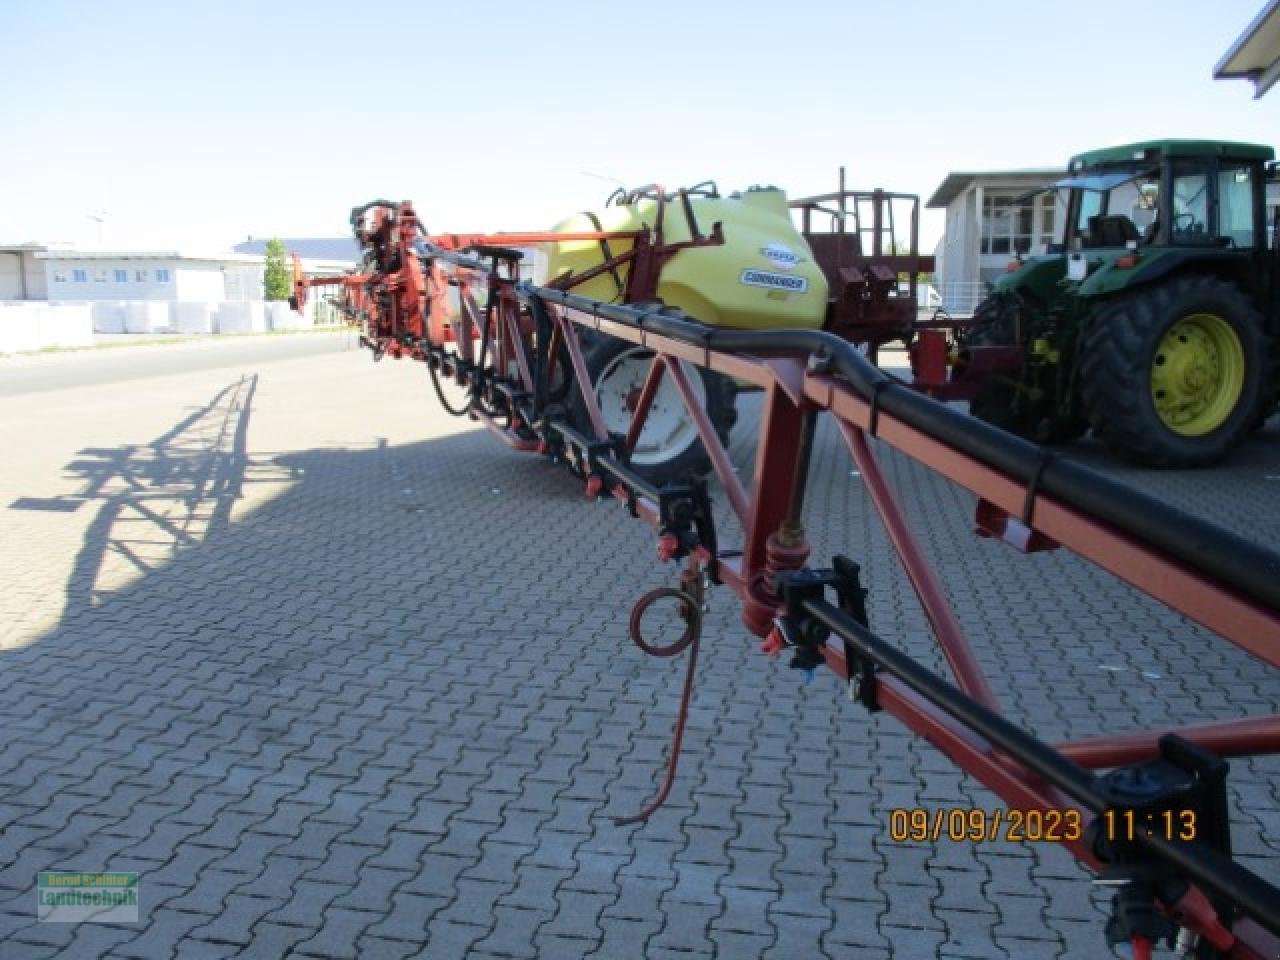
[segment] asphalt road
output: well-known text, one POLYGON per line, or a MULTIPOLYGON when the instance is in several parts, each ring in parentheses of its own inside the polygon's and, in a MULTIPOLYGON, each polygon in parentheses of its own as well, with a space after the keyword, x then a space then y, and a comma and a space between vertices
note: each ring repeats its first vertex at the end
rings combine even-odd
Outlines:
POLYGON ((140 346, 0 357, 0 398, 75 387, 100 385, 265 362, 274 362, 356 348, 354 333, 345 330, 334 332, 200 339, 167 344, 157 343, 140 346))

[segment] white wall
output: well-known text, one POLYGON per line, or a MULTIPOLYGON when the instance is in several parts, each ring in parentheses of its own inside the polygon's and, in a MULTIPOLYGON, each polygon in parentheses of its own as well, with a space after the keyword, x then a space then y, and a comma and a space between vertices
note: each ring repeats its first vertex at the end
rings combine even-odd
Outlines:
POLYGON ((0 353, 32 351, 50 347, 84 347, 93 345, 93 324, 89 304, 52 304, 41 302, 21 301, 0 304, 0 353))
POLYGON ((946 208, 946 223, 942 243, 943 255, 937 278, 938 284, 949 285, 977 280, 977 256, 980 240, 980 222, 975 212, 977 199, 976 191, 971 187, 954 197, 946 208))
POLYGON ((168 259, 144 259, 140 258, 100 259, 50 258, 44 262, 49 300, 136 300, 140 299, 169 300, 177 299, 175 281, 175 261, 168 259), (162 282, 156 279, 158 269, 169 269, 169 281, 162 282), (86 278, 85 283, 74 280, 76 270, 84 271, 86 278), (125 279, 121 281, 116 279, 116 270, 125 270, 125 279), (139 271, 145 271, 145 279, 141 281, 137 279, 139 271))
POLYGON ((221 263, 214 262, 199 261, 186 261, 175 264, 176 292, 174 299, 186 301, 222 301, 225 297, 225 282, 221 263))

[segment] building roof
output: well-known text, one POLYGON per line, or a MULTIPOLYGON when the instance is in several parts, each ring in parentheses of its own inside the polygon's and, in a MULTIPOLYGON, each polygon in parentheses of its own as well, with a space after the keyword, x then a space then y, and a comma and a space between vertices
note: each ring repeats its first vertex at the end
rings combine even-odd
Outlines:
POLYGON ((973 172, 955 172, 949 173, 927 202, 926 206, 930 208, 945 208, 956 197, 966 190, 978 180, 995 180, 1034 187, 1040 184, 1047 184, 1061 177, 1066 172, 1060 168, 1037 168, 1020 170, 973 172))
MULTIPOLYGON (((304 260, 319 260, 355 262, 360 259, 360 250, 353 237, 339 237, 335 238, 280 238, 288 254, 296 254, 304 260)), ((267 239, 252 239, 235 245, 232 249, 236 252, 244 254, 264 255, 267 239)))
POLYGON ((1214 68, 1214 78, 1246 78, 1252 81, 1255 89, 1254 98, 1262 97, 1280 78, 1280 0, 1270 0, 1264 8, 1223 56, 1214 68))
POLYGON ((1139 142, 1098 149, 1079 154, 1071 158, 1069 166, 1071 170, 1089 166, 1124 163, 1142 160, 1154 160, 1158 156, 1181 157, 1222 157, 1227 159, 1268 161, 1274 159, 1274 150, 1268 146, 1238 142, 1182 139, 1166 139, 1139 142))
POLYGON ((262 262, 262 257, 237 253, 195 253, 172 250, 71 250, 51 250, 36 253, 37 259, 75 260, 134 260, 138 259, 153 260, 181 260, 207 262, 234 262, 258 264, 262 262))
POLYGON ((0 243, 0 253, 12 254, 14 253, 37 252, 46 250, 50 248, 49 244, 34 242, 23 242, 19 243, 0 243))

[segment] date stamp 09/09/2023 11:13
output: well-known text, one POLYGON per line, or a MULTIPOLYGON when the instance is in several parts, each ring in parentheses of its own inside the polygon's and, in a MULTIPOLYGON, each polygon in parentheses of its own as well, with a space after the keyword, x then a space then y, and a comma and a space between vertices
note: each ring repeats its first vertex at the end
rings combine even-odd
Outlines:
MULTIPOLYGON (((933 842, 944 841, 977 843, 998 842, 1074 842, 1084 838, 1087 826, 1083 812, 1075 808, 1024 809, 1012 808, 950 807, 916 808, 892 808, 889 813, 889 839, 893 842, 933 842)), ((1103 838, 1112 842, 1134 841, 1141 836, 1156 836, 1172 841, 1194 841, 1197 835, 1197 813, 1191 809, 1167 809, 1148 813, 1128 809, 1105 811, 1096 821, 1103 838)))

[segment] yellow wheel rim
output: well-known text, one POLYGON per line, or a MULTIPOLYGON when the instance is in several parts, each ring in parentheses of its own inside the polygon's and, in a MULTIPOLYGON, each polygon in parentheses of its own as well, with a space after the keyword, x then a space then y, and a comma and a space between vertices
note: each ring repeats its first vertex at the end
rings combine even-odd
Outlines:
POLYGON ((1173 432, 1186 436, 1202 436, 1221 426, 1236 408, 1243 388, 1245 370, 1244 353, 1238 336, 1230 324, 1216 314, 1198 313, 1181 318, 1163 336, 1154 357, 1151 372, 1151 391, 1155 409, 1162 422, 1173 432))

